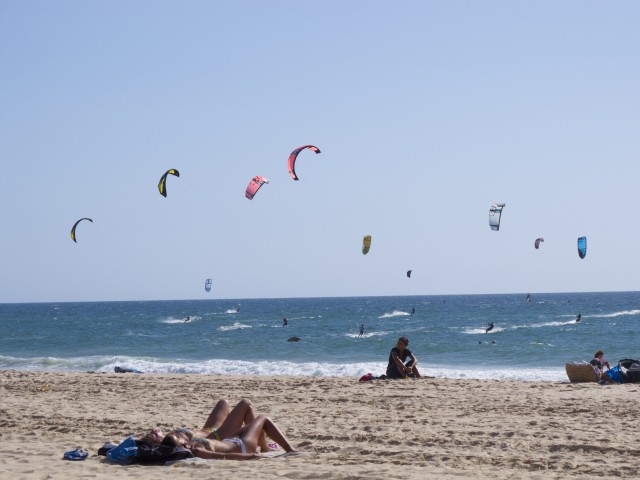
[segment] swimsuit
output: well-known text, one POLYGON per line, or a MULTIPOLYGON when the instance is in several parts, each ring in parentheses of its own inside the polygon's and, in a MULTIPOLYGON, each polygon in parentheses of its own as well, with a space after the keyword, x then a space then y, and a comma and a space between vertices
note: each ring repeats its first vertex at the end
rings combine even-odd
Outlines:
POLYGON ((208 436, 206 437, 208 438, 212 435, 216 440, 220 441, 222 440, 217 430, 218 429, 204 428, 201 430, 205 432, 210 432, 208 436))
POLYGON ((242 453, 247 453, 246 447, 244 442, 242 439, 235 437, 237 438, 228 438, 221 441, 225 442, 234 443, 237 445, 239 445, 242 453))
POLYGON ((190 441, 191 440, 192 440, 194 436, 192 431, 188 429, 184 428, 177 428, 173 430, 178 433, 182 433, 186 435, 190 441))
POLYGON ((193 438, 192 443, 196 444, 201 444, 207 450, 213 452, 215 452, 215 448, 213 444, 213 441, 207 438, 193 438))

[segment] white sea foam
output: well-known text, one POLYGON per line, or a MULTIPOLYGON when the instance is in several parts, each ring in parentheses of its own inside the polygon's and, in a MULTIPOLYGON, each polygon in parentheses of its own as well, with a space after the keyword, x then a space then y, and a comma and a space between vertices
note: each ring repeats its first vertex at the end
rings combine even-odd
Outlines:
POLYGON ((378 317, 378 318, 382 319, 383 318, 390 318, 404 316, 410 316, 411 314, 407 312, 399 310, 394 310, 394 311, 390 313, 386 313, 378 317))
MULTIPOLYGON (((251 362, 220 359, 215 359, 199 362, 162 362, 131 357, 82 357, 66 359, 43 357, 29 359, 0 356, 0 369, 16 369, 36 371, 91 371, 113 373, 116 366, 138 370, 145 373, 168 374, 254 375, 281 375, 323 377, 354 377, 354 380, 367 373, 372 373, 377 377, 386 371, 386 362, 368 362, 332 364, 315 362, 297 363, 282 361, 251 362)), ((564 369, 503 368, 483 367, 462 369, 446 367, 421 366, 420 370, 423 376, 431 376, 439 378, 529 381, 567 381, 564 369)))
POLYGON ((369 338, 377 336, 386 336, 390 334, 391 332, 382 331, 378 331, 376 332, 365 332, 362 336, 358 333, 346 333, 345 336, 352 338, 369 338))
POLYGON ((587 317, 583 316, 583 318, 614 318, 622 316, 635 315, 640 315, 640 310, 635 309, 637 310, 628 310, 616 312, 610 314, 594 315, 590 315, 587 317))
POLYGON ((570 321, 555 321, 539 323, 532 324, 526 325, 516 325, 508 328, 511 330, 514 330, 532 328, 538 328, 558 326, 562 326, 576 324, 575 319, 570 321))
POLYGON ((505 328, 495 326, 488 332, 486 331, 486 327, 481 328, 469 327, 462 331, 462 333, 469 334, 477 334, 494 333, 501 332, 505 330, 505 328))
MULTIPOLYGON (((185 323, 186 317, 187 316, 180 318, 169 317, 160 321, 160 323, 171 324, 180 324, 185 323)), ((197 320, 195 319, 200 319, 201 317, 194 316, 190 316, 190 321, 197 320)))
POLYGON ((229 331, 241 329, 252 328, 252 326, 244 324, 237 322, 236 321, 233 325, 229 325, 223 326, 218 327, 217 330, 220 331, 224 332, 225 331, 229 331))

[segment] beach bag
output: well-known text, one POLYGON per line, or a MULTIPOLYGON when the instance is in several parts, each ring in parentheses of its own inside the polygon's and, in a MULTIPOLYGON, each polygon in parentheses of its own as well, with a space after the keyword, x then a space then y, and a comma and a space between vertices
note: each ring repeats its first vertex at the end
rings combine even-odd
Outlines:
POLYGON ((138 451, 138 447, 133 436, 129 436, 129 437, 113 448, 108 451, 106 455, 109 460, 120 464, 127 465, 134 462, 138 451))
POLYGON ((630 365, 627 370, 627 375, 629 383, 640 383, 640 362, 638 362, 630 365))
POLYGON ((618 365, 622 366, 627 369, 629 369, 632 365, 636 363, 640 363, 640 360, 632 359, 623 359, 618 361, 618 365))
POLYGON ((624 367, 618 365, 605 372, 605 373, 609 379, 615 382, 620 383, 627 383, 627 378, 623 371, 624 367))
POLYGON ((372 380, 375 378, 372 373, 368 373, 360 377, 359 382, 363 382, 372 380))

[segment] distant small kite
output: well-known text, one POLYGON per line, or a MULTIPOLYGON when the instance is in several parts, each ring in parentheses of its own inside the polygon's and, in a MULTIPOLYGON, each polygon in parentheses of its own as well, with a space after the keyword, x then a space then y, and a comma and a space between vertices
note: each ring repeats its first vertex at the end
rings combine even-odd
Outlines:
POLYGON ((545 241, 544 240, 543 238, 537 238, 534 243, 535 249, 539 249, 540 243, 545 241))
POLYGON ((180 175, 177 169, 170 169, 167 171, 162 175, 158 184, 158 187, 160 194, 166 198, 167 197, 166 184, 166 180, 168 175, 170 174, 179 177, 180 175))
POLYGON ((71 239, 75 242, 77 243, 76 238, 76 228, 79 223, 84 220, 87 220, 93 223, 93 220, 90 218, 85 218, 87 217, 83 218, 82 218, 77 221, 76 221, 71 230, 71 239))
POLYGON ((366 235, 363 239, 362 253, 365 255, 369 252, 371 244, 371 235, 366 235))
POLYGON ((410 278, 411 276, 412 270, 408 270, 406 273, 407 277, 410 278))
POLYGON ((288 167, 289 173, 294 180, 299 180, 295 172, 295 163, 299 153, 305 149, 309 149, 317 154, 322 153, 318 147, 311 145, 306 145, 295 149, 288 157, 288 167))
POLYGON ((207 278, 205 282, 205 288, 206 292, 210 292, 212 287, 212 280, 211 278, 207 278))
POLYGON ((269 180, 260 176, 255 176, 249 183, 246 190, 245 195, 251 201, 263 184, 268 184, 269 180))
POLYGON ((490 207, 489 217, 489 223, 491 230, 498 231, 500 227, 500 223, 501 215, 502 211, 506 204, 502 203, 494 204, 490 207))
POLYGON ((583 236, 578 238, 577 242, 578 252, 580 258, 583 259, 586 257, 587 249, 587 236, 583 236))

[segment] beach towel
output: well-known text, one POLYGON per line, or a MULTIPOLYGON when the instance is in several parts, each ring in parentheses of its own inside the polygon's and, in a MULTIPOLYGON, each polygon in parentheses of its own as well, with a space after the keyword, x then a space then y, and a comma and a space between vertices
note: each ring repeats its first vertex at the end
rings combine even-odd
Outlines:
POLYGON ((138 451, 138 447, 133 436, 129 436, 115 447, 109 450, 106 455, 109 460, 120 464, 127 465, 135 462, 136 456, 138 451))
POLYGON ((606 376, 611 380, 617 383, 627 383, 627 379, 622 369, 622 367, 618 365, 605 372, 606 376))

